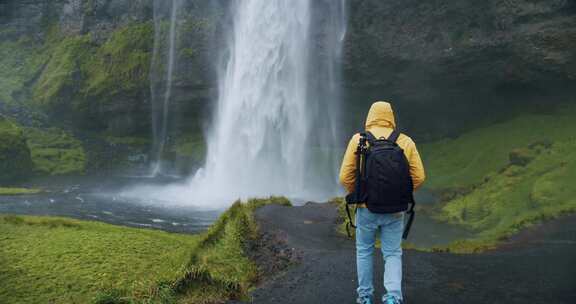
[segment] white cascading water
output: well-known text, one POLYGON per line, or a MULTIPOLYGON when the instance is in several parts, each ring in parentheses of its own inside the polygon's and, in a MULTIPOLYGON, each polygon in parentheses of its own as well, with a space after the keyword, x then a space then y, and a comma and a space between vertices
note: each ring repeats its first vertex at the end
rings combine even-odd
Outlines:
MULTIPOLYGON (((220 94, 213 131, 208 138, 208 152, 206 166, 192 180, 191 189, 204 199, 227 201, 238 197, 263 196, 274 194, 307 199, 321 194, 313 180, 328 178, 315 170, 312 153, 318 142, 317 137, 334 138, 334 134, 329 134, 330 130, 316 130, 315 119, 330 121, 335 119, 334 110, 327 107, 338 108, 337 100, 332 100, 323 111, 311 111, 321 102, 310 97, 329 98, 310 94, 312 79, 317 71, 309 70, 317 66, 309 60, 314 41, 312 35, 312 0, 245 0, 236 2, 233 33, 228 43, 230 57, 220 80, 220 94)), ((340 10, 336 10, 343 18, 343 3, 340 3, 340 10)), ((335 33, 340 39, 336 42, 342 44, 342 36, 335 33)), ((329 86, 336 86, 332 83, 325 84, 329 86)), ((335 30, 343 33, 341 28, 335 30)))
POLYGON ((172 97, 175 60, 177 25, 178 12, 181 6, 181 0, 170 0, 170 22, 167 42, 163 39, 162 28, 163 18, 161 12, 166 2, 159 0, 155 0, 154 7, 155 39, 151 69, 152 82, 151 83, 152 109, 153 135, 152 159, 150 171, 150 176, 156 176, 163 173, 163 164, 162 160, 167 141, 168 133, 169 111, 170 102, 172 97), (162 56, 164 50, 161 48, 167 43, 166 55, 162 56), (161 81, 155 80, 154 77, 160 74, 162 75, 161 81))
POLYGON ((235 199, 242 198, 281 195, 303 200, 324 199, 337 194, 336 177, 337 161, 335 155, 340 157, 337 132, 339 101, 339 64, 346 25, 344 1, 306 0, 239 0, 233 2, 232 28, 223 53, 227 61, 219 76, 219 95, 211 129, 207 136, 207 163, 185 184, 134 190, 141 196, 162 201, 167 205, 186 205, 206 209, 219 209, 230 205, 235 199))
POLYGON ((307 86, 310 15, 310 4, 308 0, 251 0, 237 2, 233 33, 229 43, 230 57, 225 71, 220 80, 220 93, 213 132, 209 134, 206 168, 199 172, 192 182, 191 188, 225 196, 229 198, 273 194, 291 194, 302 190, 305 172, 307 143, 310 126, 307 116, 307 86))

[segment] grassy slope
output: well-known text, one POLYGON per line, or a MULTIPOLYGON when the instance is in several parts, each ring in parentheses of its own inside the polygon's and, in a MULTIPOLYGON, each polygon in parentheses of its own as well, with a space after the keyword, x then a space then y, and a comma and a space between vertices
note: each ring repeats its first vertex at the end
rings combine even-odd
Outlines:
POLYGON ((576 190, 573 186, 576 180, 576 110, 572 108, 564 108, 552 115, 524 115, 507 122, 476 130, 455 139, 424 145, 422 150, 429 173, 428 187, 437 190, 456 189, 459 194, 445 203, 439 211, 439 218, 474 229, 478 232, 478 239, 457 242, 446 249, 458 252, 468 252, 491 247, 500 239, 536 222, 576 210, 576 190), (511 158, 520 159, 511 162, 511 158))
POLYGON ((154 281, 160 279, 174 279, 178 270, 189 257, 189 250, 197 243, 197 238, 185 235, 168 234, 164 232, 120 227, 94 222, 85 222, 67 219, 34 217, 0 216, 0 264, 2 265, 0 275, 0 303, 87 303, 92 299, 97 291, 103 288, 128 288, 143 291, 154 281))
POLYGON ((484 128, 474 130, 459 137, 422 145, 420 148, 427 168, 428 179, 425 186, 432 189, 453 188, 464 188, 476 185, 487 175, 498 171, 506 166, 509 161, 509 154, 513 149, 526 147, 532 143, 549 140, 553 142, 564 141, 574 137, 576 133, 576 108, 562 108, 558 113, 549 115, 523 115, 509 121, 484 128))
POLYGON ((0 196, 9 196, 20 195, 37 194, 41 192, 42 192, 42 190, 37 188, 24 188, 4 187, 0 187, 0 196))
POLYGON ((0 216, 0 303, 216 303, 231 298, 246 298, 249 290, 260 277, 255 264, 245 255, 244 251, 249 241, 257 236, 257 227, 252 215, 253 211, 260 206, 271 203, 290 204, 284 198, 271 198, 264 200, 251 200, 246 203, 237 202, 205 233, 196 236, 173 234, 158 231, 121 227, 100 223, 57 218, 18 216, 0 216))

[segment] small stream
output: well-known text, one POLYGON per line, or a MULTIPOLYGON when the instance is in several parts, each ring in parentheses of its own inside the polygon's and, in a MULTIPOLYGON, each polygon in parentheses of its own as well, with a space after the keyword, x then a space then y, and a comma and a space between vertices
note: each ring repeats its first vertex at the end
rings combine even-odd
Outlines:
MULTIPOLYGON (((170 204, 156 200, 142 198, 138 199, 121 195, 122 190, 137 185, 161 186, 174 183, 175 179, 161 178, 116 177, 73 176, 41 178, 32 181, 23 186, 41 188, 47 192, 34 195, 12 196, 0 196, 0 213, 13 214, 59 216, 88 220, 95 220, 117 225, 144 228, 158 229, 171 232, 184 233, 197 233, 206 230, 218 217, 225 210, 213 210, 207 211, 192 207, 170 204)), ((460 227, 439 222, 420 211, 416 216, 408 241, 419 247, 428 247, 445 245, 457 239, 470 238, 471 233, 460 227)), ((424 205, 437 203, 436 199, 433 194, 424 189, 416 194, 417 203, 424 205)), ((292 199, 294 205, 303 205, 307 200, 299 199, 292 199)))
POLYGON ((196 233, 207 229, 217 218, 222 211, 208 211, 185 207, 174 207, 166 208, 157 202, 151 201, 127 199, 118 194, 124 188, 136 184, 147 184, 160 185, 174 180, 151 179, 128 177, 96 177, 74 176, 72 177, 54 177, 38 179, 26 184, 27 187, 38 187, 48 192, 35 195, 11 196, 0 196, 0 213, 35 215, 61 216, 87 220, 95 220, 118 225, 159 229, 172 232, 187 233, 196 233))
MULTIPOLYGON (((433 218, 428 214, 424 212, 416 212, 415 219, 407 241, 418 247, 427 248, 447 245, 451 242, 460 239, 465 239, 473 237, 473 232, 463 228, 463 227, 441 222, 433 218)), ((418 191, 415 195, 415 200, 418 205, 428 205, 428 206, 439 203, 438 199, 434 195, 433 193, 424 188, 418 191)))

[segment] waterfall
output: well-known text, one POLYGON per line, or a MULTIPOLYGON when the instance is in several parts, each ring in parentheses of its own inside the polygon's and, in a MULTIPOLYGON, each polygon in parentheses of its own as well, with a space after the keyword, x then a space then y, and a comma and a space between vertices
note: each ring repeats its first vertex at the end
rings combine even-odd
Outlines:
POLYGON ((153 134, 152 159, 150 171, 150 176, 156 176, 163 173, 163 158, 168 138, 168 132, 170 104, 172 96, 176 45, 178 12, 181 6, 181 0, 174 0, 168 1, 170 5, 169 10, 169 30, 166 44, 164 25, 165 24, 163 11, 166 6, 166 1, 160 0, 155 0, 154 7, 155 38, 151 71, 152 122, 153 124, 153 134), (167 50, 163 48, 164 44, 168 46, 167 50))
POLYGON ((213 202, 226 202, 241 197, 280 195, 310 199, 314 197, 335 195, 336 181, 334 151, 339 106, 338 61, 340 57, 345 30, 345 1, 281 0, 240 0, 233 3, 233 28, 227 42, 227 63, 219 78, 219 94, 212 129, 207 135, 208 153, 205 167, 197 172, 190 184, 193 199, 206 204, 213 202))
MULTIPOLYGON (((337 170, 342 152, 339 133, 340 85, 340 60, 346 27, 345 0, 238 0, 227 2, 231 7, 229 19, 222 23, 225 41, 217 48, 223 63, 218 74, 218 97, 215 101, 211 126, 206 134, 207 150, 206 164, 186 182, 160 186, 145 185, 123 191, 124 197, 137 197, 168 206, 192 206, 202 209, 219 209, 227 207, 236 199, 274 195, 283 195, 296 200, 323 200, 338 195, 337 170)), ((160 105, 156 136, 159 156, 166 141, 167 105, 170 99, 170 67, 160 105)), ((168 63, 174 64, 173 43, 168 58, 168 63)), ((171 26, 171 31, 178 26, 171 26)))

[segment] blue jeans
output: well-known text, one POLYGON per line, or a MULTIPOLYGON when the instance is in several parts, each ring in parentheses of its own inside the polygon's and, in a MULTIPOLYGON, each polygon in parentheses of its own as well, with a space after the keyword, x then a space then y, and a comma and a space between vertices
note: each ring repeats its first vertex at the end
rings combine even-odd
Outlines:
POLYGON ((404 213, 388 214, 376 214, 371 212, 366 208, 358 208, 356 216, 356 247, 357 269, 359 287, 357 288, 358 298, 365 298, 372 297, 374 291, 373 282, 373 255, 375 246, 376 234, 380 228, 381 249, 384 261, 384 286, 388 295, 393 296, 399 300, 403 300, 401 283, 402 281, 402 249, 401 247, 404 224, 404 213))

